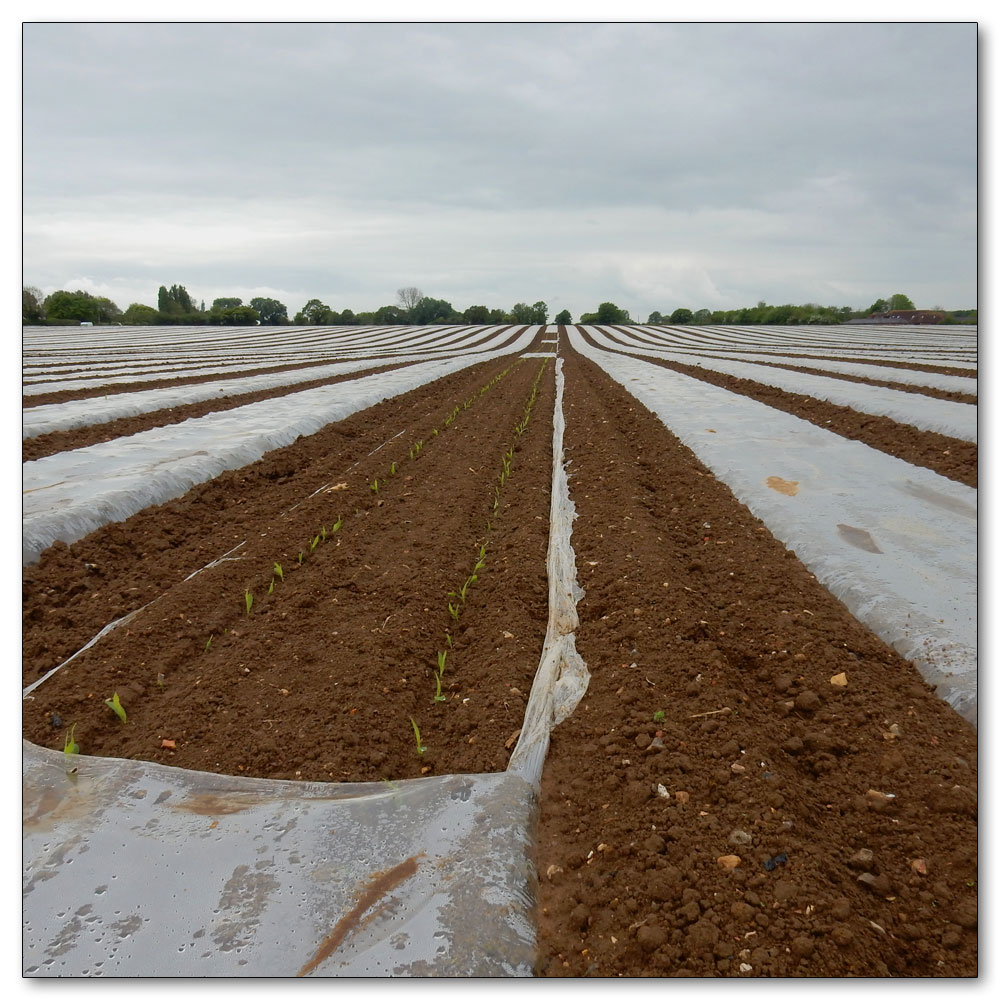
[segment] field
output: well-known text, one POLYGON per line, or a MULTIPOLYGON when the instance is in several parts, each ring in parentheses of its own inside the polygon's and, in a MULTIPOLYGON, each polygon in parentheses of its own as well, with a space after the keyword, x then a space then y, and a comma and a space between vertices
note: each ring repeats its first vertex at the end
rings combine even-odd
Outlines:
MULTIPOLYGON (((215 788, 263 790, 291 804, 364 787, 454 787, 453 775, 522 775, 527 783, 518 915, 529 954, 467 966, 430 964, 417 945, 393 971, 562 976, 968 976, 977 974, 976 521, 976 335, 968 328, 686 328, 528 327, 25 330, 24 727, 27 831, 49 839, 26 849, 27 974, 68 974, 67 953, 104 954, 70 910, 83 788, 101 757, 226 776, 215 788), (553 502, 554 469, 567 470, 573 550, 550 531, 567 509, 553 502), (535 677, 559 642, 565 679, 553 685, 535 677), (39 913, 50 889, 68 904, 60 918, 39 913), (551 609, 574 599, 578 616, 555 628, 551 609), (574 647, 589 673, 585 689, 571 677, 574 647), (568 555, 570 583, 552 570, 568 555)), ((218 919, 196 911, 216 949, 182 945, 159 975, 343 975, 363 966, 362 932, 383 943, 407 920, 397 887, 420 877, 439 832, 424 829, 410 851, 347 859, 331 926, 306 914, 286 968, 248 931, 237 948, 219 944, 218 919), (235 973, 212 964, 222 952, 242 955, 235 973)), ((217 804, 184 813, 221 837, 237 810, 217 804)), ((137 949, 97 964, 104 975, 150 974, 137 949)), ((209 870, 203 893, 237 910, 231 878, 209 870)), ((278 928, 278 904, 262 889, 254 920, 278 928)), ((464 914, 441 917, 454 955, 464 914)), ((116 838, 112 809, 92 835, 116 838)), ((272 891, 299 877, 276 865, 272 891)))

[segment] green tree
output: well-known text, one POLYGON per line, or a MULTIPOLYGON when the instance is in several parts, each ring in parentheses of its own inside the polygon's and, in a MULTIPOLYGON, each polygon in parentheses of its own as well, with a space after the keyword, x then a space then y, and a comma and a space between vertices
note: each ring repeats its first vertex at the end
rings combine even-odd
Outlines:
POLYGON ((508 318, 503 309, 495 308, 490 310, 488 323, 500 325, 509 322, 508 318))
POLYGON ((309 300, 294 317, 294 323, 298 325, 333 325, 340 320, 338 316, 335 322, 333 311, 325 304, 315 297, 309 300))
POLYGON ((542 301, 538 301, 531 307, 532 315, 531 324, 544 325, 547 323, 548 311, 548 307, 546 303, 542 301))
POLYGON ((232 309, 243 305, 242 299, 238 297, 221 297, 213 300, 211 310, 221 312, 228 309, 232 309))
POLYGON ((911 300, 905 295, 901 293, 895 293, 890 298, 888 304, 889 310, 913 310, 916 308, 911 300))
POLYGON ((473 305, 466 308, 463 312, 462 317, 465 322, 471 324, 486 324, 489 320, 489 308, 484 305, 473 305))
POLYGON ((888 311, 889 306, 887 301, 883 298, 879 298, 869 307, 868 312, 869 315, 877 313, 883 313, 888 311))
POLYGON ((352 310, 348 308, 343 310, 340 314, 340 318, 339 323, 342 325, 358 325, 360 322, 352 310))
POLYGON ((647 324, 656 325, 663 324, 664 320, 662 314, 658 311, 654 311, 649 314, 647 324))
POLYGON ((283 325, 288 323, 287 309, 285 305, 274 298, 256 297, 250 300, 249 306, 257 312, 263 325, 283 325))
POLYGON ((711 312, 707 309, 703 308, 695 311, 693 318, 693 322, 697 324, 708 324, 711 320, 711 312))
POLYGON ((240 305, 231 308, 222 310, 221 315, 222 321, 224 325, 245 326, 257 325, 260 321, 259 314, 252 308, 248 306, 240 305))
POLYGON ((198 312, 186 289, 183 285, 174 284, 168 289, 164 286, 160 286, 158 293, 158 309, 162 316, 191 316, 198 312))
POLYGON ((156 323, 159 317, 157 310, 150 306, 138 303, 132 303, 125 311, 123 315, 123 322, 129 325, 151 325, 156 323))
POLYGON ((610 302, 604 302, 599 305, 597 313, 597 322, 601 324, 610 324, 627 323, 630 318, 627 310, 622 309, 610 302))
POLYGON ((100 308, 96 299, 88 293, 82 290, 74 292, 60 290, 53 293, 46 298, 43 306, 45 314, 48 320, 67 322, 99 322, 100 308))
POLYGON ((374 314, 372 322, 376 325, 398 325, 402 323, 405 318, 400 308, 394 305, 385 305, 378 308, 374 314))
POLYGON ((509 315, 513 323, 522 324, 530 324, 534 323, 534 312, 531 306, 522 302, 518 302, 513 305, 509 311, 509 315))
POLYGON ((670 323, 677 325, 681 325, 689 323, 693 320, 693 313, 690 309, 684 308, 677 308, 670 314, 670 323))
POLYGON ((34 286, 22 286, 22 324, 27 325, 36 325, 44 322, 45 315, 44 310, 44 297, 42 292, 34 286))
POLYGON ((454 320, 461 320, 461 316, 457 313, 449 302, 425 296, 414 306, 410 314, 411 321, 418 325, 426 325, 447 322, 454 320))
POLYGON ((96 297, 95 302, 97 313, 97 322, 104 324, 118 322, 122 316, 122 312, 113 301, 106 297, 96 297))
POLYGON ((562 309, 554 318, 554 323, 562 325, 572 324, 572 317, 570 311, 567 309, 562 309))

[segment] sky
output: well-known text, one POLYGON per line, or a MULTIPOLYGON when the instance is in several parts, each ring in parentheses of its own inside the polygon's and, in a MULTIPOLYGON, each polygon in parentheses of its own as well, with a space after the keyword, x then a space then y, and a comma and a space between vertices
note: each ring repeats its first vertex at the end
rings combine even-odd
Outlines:
POLYGON ((397 302, 396 289, 411 285, 458 308, 547 302, 551 315, 566 307, 575 318, 610 300, 643 321, 651 311, 807 302, 860 308, 901 291, 920 308, 977 306, 977 26, 973 23, 27 23, 23 29, 23 283, 49 293, 61 288, 155 306, 159 285, 183 284, 196 302, 225 296, 278 298, 292 315, 311 299, 358 312, 397 302))

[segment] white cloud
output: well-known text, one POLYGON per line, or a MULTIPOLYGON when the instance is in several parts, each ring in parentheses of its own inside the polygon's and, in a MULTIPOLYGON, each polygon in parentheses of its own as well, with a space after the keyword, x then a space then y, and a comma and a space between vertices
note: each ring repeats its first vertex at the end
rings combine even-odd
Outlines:
POLYGON ((65 288, 73 279, 129 290, 129 300, 152 302, 159 284, 184 283, 197 299, 268 287, 294 311, 309 297, 360 310, 390 302, 398 285, 412 282, 458 306, 553 298, 576 314, 618 295, 628 308, 731 307, 758 301, 828 301, 859 306, 894 290, 955 307, 976 303, 976 25, 872 24, 482 24, 30 24, 25 32, 24 137, 24 277, 28 283, 65 288))

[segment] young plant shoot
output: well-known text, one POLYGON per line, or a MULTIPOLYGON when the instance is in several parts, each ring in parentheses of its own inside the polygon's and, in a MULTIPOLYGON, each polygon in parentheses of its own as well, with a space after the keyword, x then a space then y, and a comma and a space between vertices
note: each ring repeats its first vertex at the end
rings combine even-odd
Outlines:
POLYGON ((120 701, 118 693, 115 692, 112 698, 105 700, 105 704, 116 714, 123 724, 127 722, 127 717, 126 712, 120 701))

